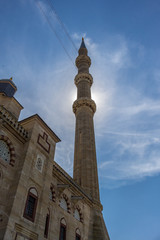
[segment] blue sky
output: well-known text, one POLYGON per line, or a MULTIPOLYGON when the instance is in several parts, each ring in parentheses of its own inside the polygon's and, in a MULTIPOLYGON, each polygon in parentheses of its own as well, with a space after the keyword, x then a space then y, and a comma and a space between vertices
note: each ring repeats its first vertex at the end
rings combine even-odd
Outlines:
MULTIPOLYGON (((92 90, 92 96, 97 105, 97 111, 94 118, 101 199, 104 208, 103 213, 111 240, 160 240, 160 120, 160 4, 159 0, 128 0, 115 1, 108 0, 52 1, 59 16, 70 35, 78 50, 83 35, 85 38, 85 42, 92 60, 90 71, 94 79, 92 90)), ((72 112, 72 104, 76 97, 76 88, 74 84, 74 76, 78 73, 73 63, 78 54, 64 32, 55 15, 51 13, 47 0, 42 0, 38 2, 45 11, 52 25, 72 60, 71 62, 34 0, 22 0, 10 1, 0 0, 0 7, 0 79, 12 77, 18 88, 16 97, 24 107, 21 115, 21 119, 36 113, 38 113, 63 141, 57 145, 55 160, 72 176, 75 116, 72 112)))

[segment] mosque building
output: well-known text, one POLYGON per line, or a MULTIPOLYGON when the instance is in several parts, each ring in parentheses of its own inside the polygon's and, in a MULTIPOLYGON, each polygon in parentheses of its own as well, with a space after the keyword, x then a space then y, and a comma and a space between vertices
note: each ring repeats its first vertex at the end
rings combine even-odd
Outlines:
POLYGON ((56 144, 61 141, 59 138, 43 120, 36 114, 21 121, 18 120, 23 106, 13 97, 17 89, 12 79, 1 79, 0 82, 0 240, 83 240, 110 240, 102 214, 102 206, 100 201, 95 142, 93 117, 96 110, 96 105, 91 96, 91 88, 93 81, 92 75, 88 72, 91 62, 83 38, 76 61, 76 65, 79 71, 74 80, 77 88, 77 98, 73 105, 73 110, 76 120, 74 157, 73 178, 64 171, 54 160, 56 144))

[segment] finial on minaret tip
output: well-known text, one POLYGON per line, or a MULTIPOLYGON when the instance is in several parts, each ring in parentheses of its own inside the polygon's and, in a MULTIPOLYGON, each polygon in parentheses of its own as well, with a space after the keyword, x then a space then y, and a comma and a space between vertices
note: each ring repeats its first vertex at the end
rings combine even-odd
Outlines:
POLYGON ((84 41, 84 38, 82 36, 82 40, 80 48, 86 48, 84 41))

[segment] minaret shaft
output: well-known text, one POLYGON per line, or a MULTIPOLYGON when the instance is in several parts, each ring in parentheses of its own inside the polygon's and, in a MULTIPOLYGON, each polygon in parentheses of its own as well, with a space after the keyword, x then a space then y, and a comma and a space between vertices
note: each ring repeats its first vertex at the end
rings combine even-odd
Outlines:
POLYGON ((75 83, 77 87, 77 99, 73 105, 73 110, 75 114, 76 118, 75 141, 74 162, 74 166, 73 177, 76 182, 96 201, 100 202, 99 195, 99 189, 97 167, 96 152, 95 141, 94 128, 93 117, 96 110, 96 106, 94 102, 91 98, 91 86, 93 82, 92 76, 89 73, 89 69, 91 62, 90 58, 87 55, 87 50, 83 41, 79 50, 79 55, 76 60, 76 64, 78 69, 78 73, 75 78, 75 83))
POLYGON ((77 87, 77 99, 81 98, 82 97, 87 97, 91 99, 91 97, 90 84, 84 80, 80 82, 79 83, 77 87))
POLYGON ((97 167, 96 161, 95 142, 94 132, 93 119, 93 115, 91 111, 85 107, 84 107, 77 113, 76 120, 76 126, 75 141, 75 145, 74 166, 74 173, 73 177, 77 183, 83 187, 89 195, 90 195, 95 199, 99 200, 99 190, 98 186, 97 167))

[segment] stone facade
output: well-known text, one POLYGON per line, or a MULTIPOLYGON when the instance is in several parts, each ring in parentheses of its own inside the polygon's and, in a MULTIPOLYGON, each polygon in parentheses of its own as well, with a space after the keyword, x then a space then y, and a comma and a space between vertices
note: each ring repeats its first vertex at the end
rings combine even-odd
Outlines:
POLYGON ((93 119, 93 115, 96 109, 96 105, 91 98, 90 90, 93 80, 88 71, 90 64, 90 59, 87 55, 87 50, 83 41, 79 52, 79 56, 76 61, 79 72, 75 79, 75 83, 78 89, 78 97, 73 106, 73 110, 76 116, 75 158, 74 161, 74 178, 70 177, 54 160, 56 143, 60 141, 58 137, 37 114, 21 121, 18 120, 21 109, 23 108, 18 101, 14 98, 14 94, 17 89, 12 81, 6 79, 0 80, 0 239, 9 240, 40 240, 45 239, 54 240, 109 240, 108 233, 102 215, 102 206, 100 202, 97 169, 94 134, 93 119), (87 167, 85 172, 83 159, 86 159, 87 167), (80 144, 82 148, 77 147, 80 144))

